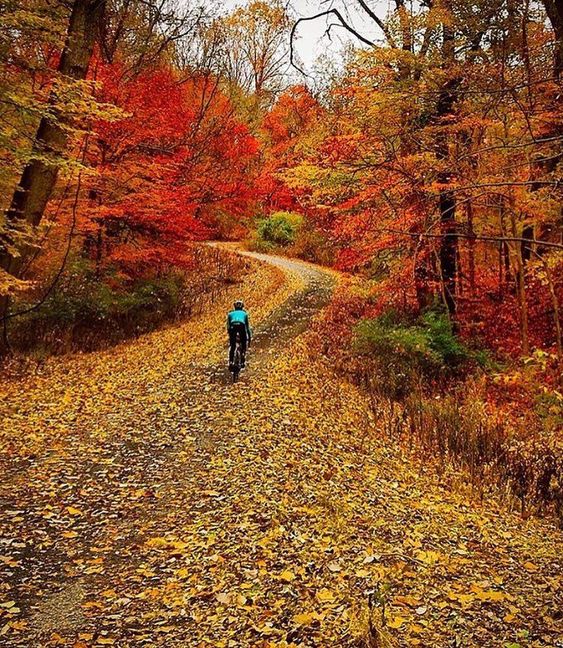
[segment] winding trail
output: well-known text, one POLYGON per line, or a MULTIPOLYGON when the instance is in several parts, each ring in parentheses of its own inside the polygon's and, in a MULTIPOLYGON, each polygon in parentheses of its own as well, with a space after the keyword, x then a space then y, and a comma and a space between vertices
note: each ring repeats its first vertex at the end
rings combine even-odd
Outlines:
MULTIPOLYGON (((284 257, 250 252, 241 252, 244 256, 270 265, 298 277, 301 285, 289 298, 272 310, 266 318, 253 327, 253 339, 251 353, 249 353, 249 370, 242 375, 244 380, 250 379, 256 367, 263 367, 272 355, 283 353, 284 349, 292 339, 307 330, 311 320, 329 301, 335 284, 334 274, 317 266, 284 257)), ((214 379, 224 383, 230 382, 230 376, 225 370, 225 365, 222 361, 212 372, 214 379)))
POLYGON ((0 646, 23 647, 71 646, 268 648, 394 646, 556 646, 561 632, 561 534, 549 521, 523 520, 493 505, 479 506, 462 485, 431 476, 382 435, 365 396, 337 378, 309 352, 303 332, 331 295, 334 275, 309 265, 281 258, 253 256, 251 272, 209 311, 198 318, 105 351, 53 359, 25 376, 6 376, 1 385, 2 508, 0 550, 0 646), (256 333, 248 371, 237 385, 229 385, 225 368, 224 314, 235 294, 249 304, 256 333))

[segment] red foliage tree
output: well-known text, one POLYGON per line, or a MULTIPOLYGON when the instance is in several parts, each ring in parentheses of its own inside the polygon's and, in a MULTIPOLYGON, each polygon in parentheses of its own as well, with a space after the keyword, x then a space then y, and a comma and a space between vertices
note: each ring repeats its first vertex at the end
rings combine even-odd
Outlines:
POLYGON ((322 108, 306 86, 298 85, 290 88, 283 94, 263 120, 262 129, 265 142, 265 152, 259 182, 261 197, 265 211, 281 210, 302 211, 300 192, 287 186, 282 177, 284 172, 297 164, 302 155, 302 151, 307 134, 313 134, 322 113, 322 108))
POLYGON ((97 79, 101 85, 99 100, 117 105, 123 112, 123 117, 114 121, 102 121, 94 125, 94 136, 89 146, 87 161, 96 171, 88 186, 89 205, 86 213, 84 250, 100 264, 104 261, 118 262, 123 267, 134 273, 147 264, 157 267, 162 263, 189 264, 186 243, 213 235, 218 215, 226 212, 235 217, 241 217, 254 195, 251 168, 258 150, 258 142, 238 119, 227 98, 221 93, 216 79, 206 75, 193 75, 184 79, 171 69, 162 67, 128 78, 122 64, 98 66, 97 79))

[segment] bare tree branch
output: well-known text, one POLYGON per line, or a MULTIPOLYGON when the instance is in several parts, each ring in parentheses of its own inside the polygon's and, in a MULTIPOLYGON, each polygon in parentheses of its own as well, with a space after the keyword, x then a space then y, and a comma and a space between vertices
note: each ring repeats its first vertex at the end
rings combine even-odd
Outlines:
POLYGON ((335 16, 342 27, 352 34, 362 42, 372 47, 375 47, 375 43, 367 39, 358 32, 345 20, 340 12, 336 9, 333 8, 311 16, 300 18, 295 22, 291 30, 290 37, 290 62, 292 66, 305 76, 308 76, 306 72, 299 67, 295 61, 294 40, 295 34, 298 27, 302 22, 311 21, 331 15, 335 16))
POLYGON ((356 0, 362 8, 368 15, 379 27, 383 32, 389 44, 393 48, 397 48, 397 45, 391 33, 383 22, 373 11, 367 4, 364 0, 356 0))
POLYGON ((544 247, 559 249, 563 249, 563 244, 544 240, 521 237, 497 236, 492 236, 472 234, 465 233, 461 231, 453 231, 448 234, 424 232, 414 232, 392 228, 384 227, 379 229, 380 232, 390 233, 407 236, 413 238, 421 238, 442 239, 446 236, 454 236, 458 238, 490 242, 511 242, 535 244, 544 247))

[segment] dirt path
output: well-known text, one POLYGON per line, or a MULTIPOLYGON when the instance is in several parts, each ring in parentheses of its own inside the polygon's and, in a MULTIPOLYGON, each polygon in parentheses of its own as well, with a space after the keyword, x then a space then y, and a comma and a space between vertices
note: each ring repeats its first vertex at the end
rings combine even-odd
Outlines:
MULTIPOLYGON (((307 329, 311 320, 329 301, 335 281, 334 274, 315 266, 283 257, 243 251, 244 256, 263 262, 280 269, 285 273, 299 278, 301 285, 289 298, 271 311, 269 315, 256 326, 253 325, 253 339, 248 370, 243 375, 242 379, 247 381, 252 379, 253 374, 257 367, 262 367, 270 360, 272 355, 283 354, 289 342, 307 329)), ((224 362, 220 362, 212 371, 212 379, 226 384, 230 382, 230 376, 226 369, 224 362)))
POLYGON ((161 331, 106 352, 53 360, 35 375, 5 380, 2 386, 3 513, 0 552, 0 646, 75 646, 249 647, 418 645, 423 646, 556 646, 561 627, 561 534, 547 522, 525 521, 492 507, 484 508, 412 465, 389 440, 382 440, 362 394, 333 377, 321 363, 309 356, 302 332, 330 294, 332 277, 310 266, 282 259, 268 259, 270 266, 261 266, 209 313, 185 325, 161 331), (242 296, 255 314, 256 342, 245 379, 233 387, 224 377, 224 313, 234 294, 242 296))

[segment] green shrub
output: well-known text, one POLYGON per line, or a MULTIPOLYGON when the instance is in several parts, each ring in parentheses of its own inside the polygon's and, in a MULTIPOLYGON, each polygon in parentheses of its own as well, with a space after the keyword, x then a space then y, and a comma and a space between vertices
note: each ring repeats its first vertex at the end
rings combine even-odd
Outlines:
POLYGON ((247 242, 248 248, 253 251, 261 253, 274 253, 278 247, 272 242, 264 240, 257 231, 251 233, 250 237, 247 242))
MULTIPOLYGON (((79 259, 72 263, 62 276, 54 290, 42 304, 14 322, 11 334, 15 347, 28 350, 39 344, 55 352, 65 351, 77 347, 86 349, 98 347, 101 340, 110 344, 130 336, 151 330, 165 320, 174 318, 185 290, 186 277, 181 273, 172 271, 162 276, 128 280, 109 270, 99 277, 90 261, 79 259)), ((24 310, 27 304, 20 304, 24 310)))
POLYGON ((443 313, 434 311, 429 311, 420 318, 420 324, 425 332, 427 337, 429 347, 440 359, 441 366, 450 370, 454 370, 462 366, 475 356, 459 339, 453 331, 451 323, 447 315, 443 313))
POLYGON ((288 246, 293 244, 303 223, 303 217, 299 214, 290 212, 280 211, 272 214, 266 218, 258 221, 257 229, 258 243, 263 242, 284 247, 288 246))
POLYGON ((376 385, 382 395, 393 400, 403 400, 409 392, 425 380, 437 380, 462 371, 470 364, 481 363, 481 356, 469 349, 457 338, 445 313, 431 311, 413 321, 391 310, 376 318, 363 320, 355 326, 353 348, 356 353, 366 357, 368 370, 371 378, 370 382, 376 385))

